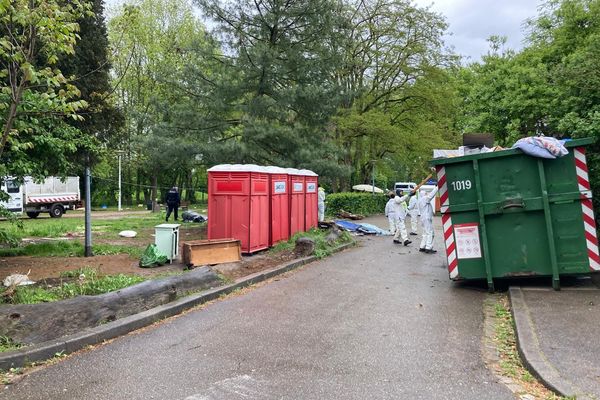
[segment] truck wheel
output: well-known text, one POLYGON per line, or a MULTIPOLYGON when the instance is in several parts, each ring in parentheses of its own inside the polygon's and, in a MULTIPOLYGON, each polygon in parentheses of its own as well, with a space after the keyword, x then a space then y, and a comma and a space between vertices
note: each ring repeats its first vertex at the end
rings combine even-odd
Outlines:
POLYGON ((59 204, 55 204, 50 208, 50 212, 49 213, 51 218, 59 218, 63 215, 64 211, 63 206, 59 204))
POLYGON ((34 219, 38 217, 40 213, 41 212, 26 212, 27 216, 30 218, 34 219))

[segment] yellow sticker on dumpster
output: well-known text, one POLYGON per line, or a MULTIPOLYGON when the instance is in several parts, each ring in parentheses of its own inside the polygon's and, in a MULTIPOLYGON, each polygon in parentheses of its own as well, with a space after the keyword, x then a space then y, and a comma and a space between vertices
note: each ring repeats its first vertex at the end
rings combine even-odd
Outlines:
POLYGON ((478 225, 477 223, 467 223, 465 224, 458 224, 454 225, 454 233, 456 242, 457 254, 458 259, 482 258, 478 225))

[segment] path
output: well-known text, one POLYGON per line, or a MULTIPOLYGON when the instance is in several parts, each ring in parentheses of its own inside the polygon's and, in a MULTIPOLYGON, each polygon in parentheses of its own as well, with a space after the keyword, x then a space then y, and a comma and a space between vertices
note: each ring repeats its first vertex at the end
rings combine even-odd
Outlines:
MULTIPOLYGON (((242 295, 231 297, 162 324, 122 338, 92 351, 83 353, 33 373, 0 394, 1 399, 186 399, 190 400, 289 399, 513 399, 512 395, 484 366, 481 355, 482 307, 485 292, 459 286, 448 281, 441 252, 433 256, 419 253, 415 244, 408 248, 392 244, 391 238, 375 237, 363 240, 363 245, 318 262, 242 295)), ((439 231, 435 242, 439 250, 441 246, 439 231)))

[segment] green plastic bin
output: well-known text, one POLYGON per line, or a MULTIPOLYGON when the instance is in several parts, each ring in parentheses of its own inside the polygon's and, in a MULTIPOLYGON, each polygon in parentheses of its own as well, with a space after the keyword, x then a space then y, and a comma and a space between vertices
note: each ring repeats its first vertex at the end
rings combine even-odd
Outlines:
POLYGON ((600 270, 600 260, 585 153, 585 146, 593 143, 593 139, 579 139, 566 142, 570 154, 556 159, 545 159, 529 156, 516 149, 451 158, 432 160, 437 170, 445 247, 450 280, 486 279, 490 290, 494 288, 492 279, 522 276, 551 276, 554 289, 560 289, 560 275, 584 274, 600 270))

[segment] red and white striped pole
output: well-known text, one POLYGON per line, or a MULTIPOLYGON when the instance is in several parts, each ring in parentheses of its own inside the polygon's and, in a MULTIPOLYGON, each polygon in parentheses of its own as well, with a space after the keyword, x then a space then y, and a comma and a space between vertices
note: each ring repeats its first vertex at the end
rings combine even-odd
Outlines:
POLYGON ((446 254, 448 262, 448 268, 450 279, 454 279, 458 277, 458 262, 452 222, 450 214, 449 197, 447 186, 445 166, 436 166, 438 179, 438 188, 440 196, 440 203, 441 205, 440 210, 442 214, 442 218, 444 241, 446 250, 446 254))
POLYGON ((574 154, 577 178, 579 190, 581 194, 581 199, 584 227, 585 232, 588 256, 591 271, 600 271, 600 259, 598 247, 598 242, 596 230, 596 225, 594 217, 591 188, 589 180, 585 151, 585 147, 575 147, 574 154))

